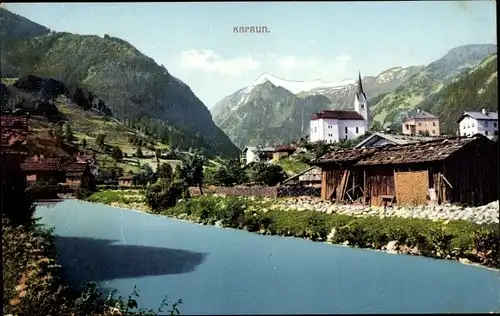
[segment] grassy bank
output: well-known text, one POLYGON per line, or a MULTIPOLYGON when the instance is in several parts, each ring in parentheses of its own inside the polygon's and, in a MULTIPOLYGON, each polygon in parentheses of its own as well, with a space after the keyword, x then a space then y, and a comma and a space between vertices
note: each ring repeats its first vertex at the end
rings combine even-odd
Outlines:
POLYGON ((177 306, 180 302, 171 306, 169 312, 167 301, 162 302, 158 311, 139 308, 136 299, 138 295, 136 289, 131 289, 132 293, 127 297, 117 297, 113 291, 105 300, 96 283, 90 282, 79 288, 68 287, 61 266, 57 264, 54 243, 55 239, 52 231, 37 225, 33 227, 17 226, 12 226, 7 219, 2 218, 3 286, 3 314, 23 315, 139 315, 178 314, 177 306))
MULTIPOLYGON (((465 221, 440 222, 423 219, 402 218, 354 217, 346 215, 321 213, 314 211, 292 211, 279 208, 274 201, 265 199, 209 196, 203 196, 180 202, 175 207, 157 212, 159 214, 209 225, 218 224, 227 227, 242 229, 263 234, 300 237, 316 241, 327 241, 334 244, 342 244, 355 247, 388 250, 389 243, 395 252, 445 259, 468 261, 490 267, 499 268, 499 227, 495 225, 480 225, 465 221)), ((139 202, 140 193, 135 191, 135 200, 131 197, 132 193, 99 192, 91 197, 90 201, 126 207, 139 203, 146 209, 144 202, 139 202)))

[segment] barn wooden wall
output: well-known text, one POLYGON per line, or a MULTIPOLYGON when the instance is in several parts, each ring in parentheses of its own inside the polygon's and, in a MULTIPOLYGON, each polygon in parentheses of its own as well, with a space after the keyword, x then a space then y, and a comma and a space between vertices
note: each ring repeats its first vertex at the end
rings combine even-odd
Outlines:
POLYGON ((443 172, 446 178, 454 188, 447 187, 447 197, 450 202, 458 202, 476 205, 483 205, 493 201, 498 200, 499 195, 498 178, 498 147, 493 143, 485 140, 463 149, 443 164, 443 172))
POLYGON ((378 206, 379 202, 379 195, 392 195, 396 196, 394 178, 394 171, 392 166, 375 166, 366 169, 366 184, 367 192, 369 192, 370 203, 374 206, 378 206))
MULTIPOLYGON (((340 182, 343 175, 344 170, 340 169, 323 169, 322 172, 321 199, 325 200, 329 199, 328 194, 336 189, 337 186, 340 182)), ((335 192, 333 197, 334 199, 335 197, 335 192)))

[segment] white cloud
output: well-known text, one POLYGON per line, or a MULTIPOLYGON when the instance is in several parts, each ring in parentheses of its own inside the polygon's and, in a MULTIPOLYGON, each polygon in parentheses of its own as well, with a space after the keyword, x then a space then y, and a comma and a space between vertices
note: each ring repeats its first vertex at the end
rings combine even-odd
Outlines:
POLYGON ((260 62, 253 59, 249 53, 242 56, 229 59, 224 59, 211 50, 200 50, 190 49, 192 50, 183 51, 180 56, 180 64, 183 69, 195 69, 210 73, 218 73, 222 75, 239 76, 249 71, 252 71, 260 67, 260 62))
POLYGON ((307 42, 310 44, 315 44, 316 42, 316 40, 311 40, 307 42))
POLYGON ((350 61, 352 61, 354 58, 348 55, 340 55, 336 57, 332 58, 324 58, 306 57, 304 58, 291 55, 276 57, 275 61, 280 68, 284 71, 294 71, 301 70, 299 71, 321 72, 327 71, 335 74, 339 74, 343 73, 346 69, 350 61))

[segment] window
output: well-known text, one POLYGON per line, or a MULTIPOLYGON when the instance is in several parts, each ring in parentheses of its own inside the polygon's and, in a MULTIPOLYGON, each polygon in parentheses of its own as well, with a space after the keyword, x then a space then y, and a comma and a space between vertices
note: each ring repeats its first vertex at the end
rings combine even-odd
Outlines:
POLYGON ((463 135, 464 136, 468 135, 464 132, 463 135))
POLYGON ((409 129, 409 125, 407 123, 406 125, 406 129, 408 130, 409 129))
POLYGON ((436 122, 433 122, 433 126, 436 126, 436 122))
POLYGON ((357 126, 356 128, 356 134, 360 133, 359 132, 359 128, 357 126))
POLYGON ((474 127, 474 123, 473 124, 472 122, 471 127, 474 127))
POLYGON ((432 130, 432 134, 435 134, 435 130, 432 130))
POLYGON ((484 124, 485 127, 488 127, 488 121, 485 121, 484 124))
POLYGON ((348 131, 348 128, 346 126, 345 128, 345 132, 347 135, 348 131))
POLYGON ((348 139, 348 135, 346 133, 345 138, 346 141, 348 139))
POLYGON ((331 129, 333 127, 330 125, 327 127, 331 129))
POLYGON ((420 122, 419 121, 418 126, 421 126, 423 124, 420 122))
POLYGON ((497 123, 495 122, 494 121, 493 125, 496 129, 497 126, 497 123))
POLYGON ((488 131, 485 131, 485 135, 488 135, 488 131))

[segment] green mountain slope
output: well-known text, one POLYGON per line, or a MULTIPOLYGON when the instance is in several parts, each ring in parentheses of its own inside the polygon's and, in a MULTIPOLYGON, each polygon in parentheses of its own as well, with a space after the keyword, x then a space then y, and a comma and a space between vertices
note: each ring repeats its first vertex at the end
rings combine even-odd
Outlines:
POLYGON ((441 128, 444 133, 454 134, 457 130, 457 126, 456 121, 464 111, 481 111, 483 108, 494 112, 498 107, 498 81, 497 54, 495 53, 482 61, 480 65, 468 72, 462 75, 440 92, 440 99, 437 103, 425 105, 436 115, 440 118, 441 128))
MULTIPOLYGON (((238 103, 237 107, 225 109, 226 113, 220 111, 218 116, 213 115, 220 128, 226 132, 236 145, 240 147, 270 144, 287 144, 300 138, 309 128, 309 117, 321 109, 331 107, 330 100, 324 96, 316 95, 299 98, 288 90, 276 86, 269 81, 265 82, 255 87, 248 93, 244 95, 244 102, 238 103)), ((239 93, 235 97, 240 98, 239 93)))
POLYGON ((374 122, 386 125, 398 126, 403 119, 407 116, 408 112, 418 107, 430 107, 440 99, 440 91, 453 81, 459 75, 478 65, 484 58, 496 51, 496 45, 490 44, 480 44, 476 45, 466 45, 455 48, 451 50, 442 58, 430 64, 414 75, 401 85, 393 92, 388 94, 378 102, 370 104, 370 108, 374 122))
MULTIPOLYGON (((106 103, 116 118, 135 124, 140 124, 146 132, 162 138, 166 138, 171 130, 181 131, 192 147, 200 148, 207 154, 229 156, 238 155, 238 149, 222 131, 215 125, 207 108, 194 94, 188 86, 170 74, 165 67, 157 64, 124 40, 112 37, 88 36, 54 32, 23 40, 11 40, 16 36, 10 35, 2 38, 2 50, 1 59, 2 77, 19 77, 31 74, 52 77, 69 85, 79 85, 93 92, 106 103)), ((4 15, 8 15, 8 11, 2 10, 4 15)))

